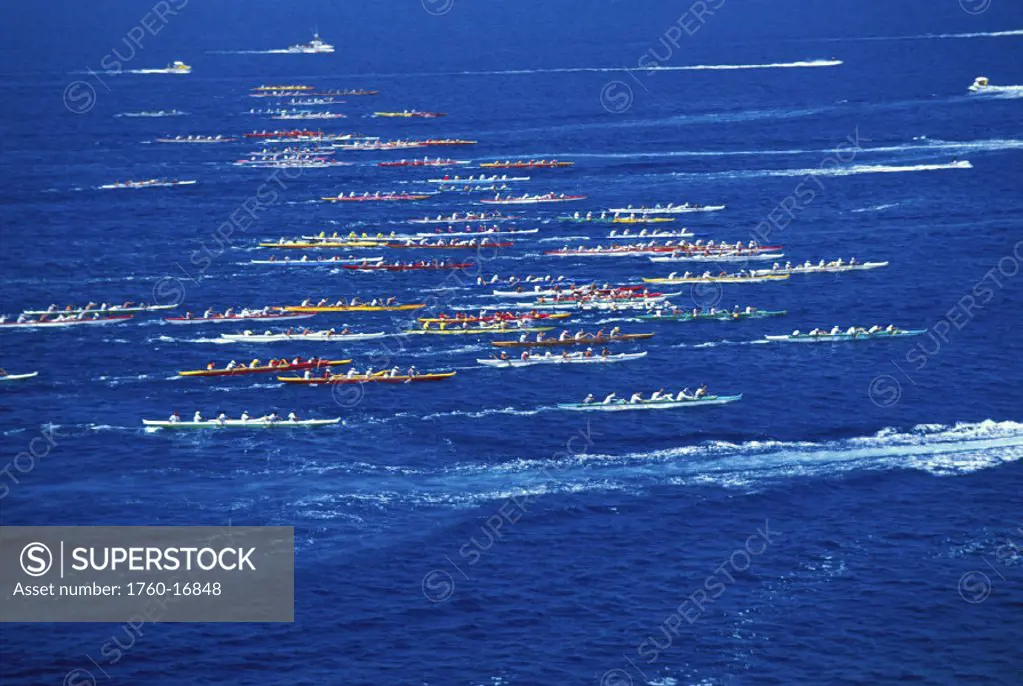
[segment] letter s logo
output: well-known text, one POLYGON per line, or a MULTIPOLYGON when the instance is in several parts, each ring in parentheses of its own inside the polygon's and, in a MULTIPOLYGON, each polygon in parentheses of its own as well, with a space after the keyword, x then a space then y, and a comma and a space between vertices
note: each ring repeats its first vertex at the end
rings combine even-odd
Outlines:
POLYGON ((23 549, 20 556, 20 563, 24 572, 30 576, 35 577, 39 577, 45 575, 52 568, 53 557, 51 552, 47 546, 41 543, 35 542, 26 545, 23 549))

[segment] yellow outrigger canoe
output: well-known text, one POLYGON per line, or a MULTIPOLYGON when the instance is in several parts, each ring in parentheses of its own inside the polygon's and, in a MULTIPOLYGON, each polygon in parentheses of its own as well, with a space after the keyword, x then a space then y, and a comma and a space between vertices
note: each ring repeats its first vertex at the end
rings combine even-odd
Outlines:
POLYGON ((311 313, 352 312, 407 311, 421 309, 425 307, 425 303, 416 303, 414 304, 392 305, 357 305, 335 306, 285 306, 278 308, 280 311, 311 313))
POLYGON ((666 217, 616 217, 612 219, 612 223, 625 224, 642 224, 665 223, 669 223, 676 220, 674 218, 666 217))
POLYGON ((263 242, 259 243, 259 247, 268 248, 287 248, 304 249, 327 248, 364 248, 385 247, 388 241, 358 240, 356 241, 295 241, 286 243, 268 242, 263 242))

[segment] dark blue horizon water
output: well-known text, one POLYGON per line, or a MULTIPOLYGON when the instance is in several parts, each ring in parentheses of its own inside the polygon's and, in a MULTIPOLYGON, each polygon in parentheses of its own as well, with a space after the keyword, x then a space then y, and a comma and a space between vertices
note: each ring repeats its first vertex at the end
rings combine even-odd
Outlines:
MULTIPOLYGON (((484 208, 462 194, 391 206, 332 206, 315 199, 342 191, 415 190, 435 171, 379 168, 378 161, 427 155, 473 160, 555 157, 576 162, 569 170, 533 171, 523 190, 587 194, 585 203, 513 209, 541 232, 481 261, 486 275, 551 274, 626 283, 687 268, 639 259, 546 258, 545 249, 609 242, 603 230, 555 221, 562 212, 680 201, 727 205, 723 212, 686 215, 680 223, 704 238, 747 241, 754 232, 784 246, 786 258, 885 260, 888 268, 853 274, 797 276, 786 283, 684 290, 675 302, 788 310, 785 317, 738 323, 649 323, 606 313, 573 316, 571 328, 655 331, 642 360, 599 368, 485 369, 474 362, 492 351, 487 339, 424 336, 342 346, 236 346, 211 343, 222 328, 170 326, 151 314, 121 326, 59 331, 4 331, 0 367, 40 377, 1 389, 0 521, 5 525, 268 525, 296 527, 295 624, 148 624, 135 634, 118 624, 0 626, 0 684, 354 684, 655 686, 820 683, 1019 684, 1023 677, 1018 635, 1023 604, 1020 332, 1023 247, 1023 8, 1009 0, 822 4, 802 0, 725 2, 691 35, 661 42, 689 5, 658 2, 269 2, 168 2, 179 10, 124 63, 127 69, 155 68, 179 58, 195 68, 188 77, 99 73, 152 4, 62 4, 8 8, 0 33, 1 313, 68 303, 183 298, 181 310, 290 304, 306 298, 395 295, 406 302, 437 298, 446 309, 494 304, 487 290, 431 273, 393 275, 251 265, 258 241, 325 230, 409 230, 408 217, 484 208), (273 128, 310 128, 394 138, 438 136, 477 139, 476 146, 390 152, 339 152, 353 166, 280 174, 231 166, 255 144, 162 145, 157 136, 230 134, 273 128), (331 353, 367 364, 459 371, 449 382, 334 393, 327 389, 282 387, 271 378, 180 380, 175 372, 230 360, 331 353), (172 436, 141 431, 141 419, 197 410, 343 417, 337 430, 172 436), (346 98, 347 120, 277 123, 244 111, 270 105, 246 94, 263 83, 309 83, 323 89, 372 88, 379 96, 346 98), (739 404, 684 412, 568 413, 554 407, 586 396, 703 384, 720 393, 743 393, 739 404), (918 338, 845 345, 760 345, 765 334, 876 323, 929 330, 918 338), (270 183, 277 196, 222 249, 213 236, 234 211, 270 183), (193 187, 100 192, 102 183, 154 177, 196 179, 193 187), (314 27, 338 49, 333 55, 252 54, 306 40, 314 27), (55 446, 25 471, 13 458, 52 426, 55 446), (443 120, 395 121, 367 117, 372 111, 408 108, 447 112, 443 120), (1002 88, 988 96, 965 93, 978 74, 1002 88), (188 116, 128 119, 120 113, 171 109, 188 116), (633 71, 653 53, 663 70, 633 71), (767 66, 834 60, 838 66, 767 66)), ((414 315, 319 315, 314 325, 396 332, 414 325, 414 315)))

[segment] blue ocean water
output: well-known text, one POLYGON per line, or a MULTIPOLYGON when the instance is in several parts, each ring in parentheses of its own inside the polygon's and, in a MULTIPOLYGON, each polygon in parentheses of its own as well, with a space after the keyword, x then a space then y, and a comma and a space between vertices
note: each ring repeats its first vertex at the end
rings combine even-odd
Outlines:
MULTIPOLYGON (((5 465, 52 426, 55 446, 27 469, 7 467, 0 513, 4 524, 286 525, 296 527, 296 622, 282 625, 6 625, 0 631, 0 683, 559 684, 1020 683, 1023 661, 1015 638, 1023 599, 1020 388, 1023 129, 1023 10, 1007 0, 822 5, 801 0, 705 3, 716 10, 697 24, 686 6, 660 2, 269 2, 178 3, 132 55, 123 38, 152 10, 150 4, 25 6, 6 13, 0 52, 2 211, 0 312, 62 303, 182 298, 186 310, 295 303, 309 297, 389 296, 452 307, 494 304, 486 290, 428 272, 396 275, 252 266, 258 240, 359 227, 407 230, 409 217, 485 207, 460 194, 395 206, 332 206, 315 199, 342 191, 413 190, 434 172, 376 167, 423 151, 338 153, 354 166, 278 174, 276 199, 224 247, 214 234, 271 174, 229 165, 255 145, 160 145, 157 136, 303 127, 395 138, 438 136, 477 139, 475 147, 429 148, 425 154, 475 160, 556 157, 576 162, 570 169, 530 172, 529 192, 585 193, 578 205, 525 207, 521 224, 541 231, 481 261, 485 274, 550 274, 627 283, 675 269, 638 259, 552 258, 541 253, 603 232, 555 221, 563 211, 682 201, 727 205, 723 212, 686 215, 683 223, 703 238, 748 240, 753 232, 785 246, 786 259, 888 260, 889 268, 861 273, 794 277, 786 283, 685 290, 675 302, 786 309, 786 317, 739 323, 652 324, 606 313, 574 316, 571 327, 656 331, 643 360, 598 368, 483 369, 474 360, 491 352, 488 340, 422 336, 338 347, 360 363, 460 372, 444 384, 365 388, 359 395, 278 385, 273 379, 183 380, 175 372, 235 358, 322 354, 335 348, 215 345, 207 328, 170 326, 150 314, 126 325, 67 331, 4 331, 2 367, 42 372, 33 382, 0 389, 5 465), (170 435, 143 433, 140 419, 194 412, 279 411, 345 419, 336 431, 170 435), (309 83, 323 89, 372 88, 379 96, 347 98, 338 122, 275 122, 250 114, 249 88, 264 83, 309 83), (739 404, 687 412, 565 413, 553 407, 585 397, 701 384, 745 395, 739 404), (800 346, 759 344, 764 334, 874 323, 929 329, 923 337, 867 344, 800 346), (116 48, 126 69, 155 68, 179 58, 195 67, 187 77, 101 73, 116 48), (304 40, 313 26, 339 50, 327 56, 253 54, 304 40), (99 192, 100 184, 154 176, 198 180, 191 187, 99 192), (388 121, 364 116, 377 109, 446 111, 443 120, 388 121), (189 114, 171 118, 118 118, 121 113, 175 108, 189 114), (965 93, 981 73, 1002 89, 985 96, 965 93)), ((316 324, 400 332, 413 315, 320 315, 316 324)))

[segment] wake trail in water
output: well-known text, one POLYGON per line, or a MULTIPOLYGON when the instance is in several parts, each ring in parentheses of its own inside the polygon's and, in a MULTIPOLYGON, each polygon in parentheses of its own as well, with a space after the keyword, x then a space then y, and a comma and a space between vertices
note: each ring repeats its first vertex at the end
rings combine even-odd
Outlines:
POLYGON ((896 165, 853 165, 846 167, 831 167, 823 168, 762 170, 732 171, 708 173, 672 173, 671 175, 678 178, 745 178, 768 177, 842 176, 865 174, 917 172, 962 169, 972 169, 973 165, 968 161, 955 161, 950 163, 938 164, 896 165))
POLYGON ((631 68, 627 67, 574 67, 529 69, 459 72, 463 75, 522 75, 546 73, 586 73, 643 72, 702 71, 708 70, 718 71, 794 68, 813 68, 838 66, 844 63, 840 60, 830 60, 819 59, 799 61, 755 64, 690 65, 672 66, 656 66, 631 68))
MULTIPOLYGON (((521 458, 497 464, 461 463, 432 472, 397 466, 390 469, 403 477, 360 472, 358 492, 337 493, 337 481, 331 481, 330 492, 314 496, 318 507, 355 498, 401 506, 425 504, 468 507, 506 498, 589 492, 615 492, 640 493, 655 487, 718 487, 751 492, 795 479, 837 477, 850 472, 922 471, 937 477, 955 477, 1023 460, 1023 424, 1014 421, 987 421, 949 425, 919 425, 907 430, 887 428, 872 435, 823 441, 751 440, 739 443, 719 441, 614 455, 594 452, 561 453, 544 458, 521 458)), ((528 411, 506 408, 467 413, 460 416, 477 417, 545 411, 548 407, 528 411)), ((456 413, 438 413, 425 418, 443 418, 456 413)))
MULTIPOLYGON (((580 158, 629 161, 667 159, 679 157, 736 157, 777 155, 782 156, 812 155, 816 156, 834 154, 835 148, 826 148, 774 149, 721 151, 696 151, 690 150, 647 152, 609 152, 605 153, 539 152, 520 155, 521 159, 552 158, 580 158)), ((990 139, 971 141, 949 141, 938 139, 919 138, 916 142, 904 144, 868 147, 860 147, 855 150, 859 154, 916 152, 923 151, 948 152, 986 152, 1023 149, 1023 139, 990 139)), ((1023 97, 1023 87, 1003 87, 1007 89, 1019 89, 1019 95, 1013 97, 1023 97)))

